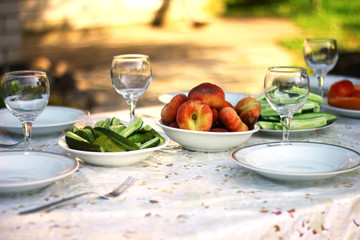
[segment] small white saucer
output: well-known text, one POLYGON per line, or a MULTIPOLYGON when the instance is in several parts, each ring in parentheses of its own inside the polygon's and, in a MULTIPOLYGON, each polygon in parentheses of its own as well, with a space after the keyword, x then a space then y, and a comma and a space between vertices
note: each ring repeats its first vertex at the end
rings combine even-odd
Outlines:
POLYGON ((236 150, 232 155, 237 164, 243 167, 254 171, 266 177, 279 180, 292 181, 310 181, 328 178, 360 168, 360 153, 348 148, 340 146, 328 144, 311 142, 301 142, 292 141, 288 142, 275 142, 253 145, 236 150))

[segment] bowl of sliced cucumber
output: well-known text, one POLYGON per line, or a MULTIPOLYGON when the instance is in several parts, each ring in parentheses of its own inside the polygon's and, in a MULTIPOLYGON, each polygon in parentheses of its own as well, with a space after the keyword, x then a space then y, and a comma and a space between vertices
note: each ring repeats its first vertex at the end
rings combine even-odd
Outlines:
POLYGON ((82 128, 74 127, 71 131, 67 131, 65 135, 58 140, 58 144, 61 148, 75 157, 78 157, 86 163, 106 167, 117 167, 133 165, 142 161, 151 155, 155 151, 165 147, 169 142, 169 138, 153 129, 150 125, 145 125, 141 118, 136 119, 135 121, 127 126, 115 117, 99 121, 93 126, 86 126, 82 128))
MULTIPOLYGON (((320 95, 310 92, 307 100, 303 107, 296 112, 292 118, 290 128, 290 132, 296 133, 300 133, 320 130, 325 129, 334 125, 336 120, 337 120, 337 116, 333 114, 325 112, 320 112, 320 106, 323 102, 323 99, 320 95)), ((261 104, 261 114, 257 124, 260 128, 260 132, 269 133, 273 134, 276 133, 282 134, 282 125, 279 114, 272 108, 265 98, 264 94, 256 98, 261 104)))

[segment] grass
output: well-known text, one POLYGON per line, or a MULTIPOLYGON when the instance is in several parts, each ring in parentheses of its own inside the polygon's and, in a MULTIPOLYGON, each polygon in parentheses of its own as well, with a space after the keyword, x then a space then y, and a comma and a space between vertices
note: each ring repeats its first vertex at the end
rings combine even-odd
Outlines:
POLYGON ((303 38, 294 38, 284 39, 280 38, 279 44, 292 52, 295 56, 299 56, 295 64, 304 66, 304 62, 302 56, 303 43, 305 38, 314 37, 326 37, 333 38, 337 40, 340 53, 349 52, 360 52, 360 1, 319 0, 322 4, 316 7, 312 5, 314 0, 284 0, 262 1, 258 5, 250 4, 251 0, 226 0, 229 2, 226 15, 229 16, 246 16, 267 17, 272 16, 281 17, 285 17, 289 19, 304 32, 303 38))

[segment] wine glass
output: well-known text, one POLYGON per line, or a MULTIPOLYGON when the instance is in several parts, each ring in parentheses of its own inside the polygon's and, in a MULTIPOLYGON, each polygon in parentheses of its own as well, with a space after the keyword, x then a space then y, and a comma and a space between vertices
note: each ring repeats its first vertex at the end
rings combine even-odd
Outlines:
POLYGON ((147 55, 135 54, 128 54, 122 55, 114 56, 112 61, 111 70, 111 77, 112 83, 116 91, 125 98, 130 109, 130 122, 133 122, 135 119, 135 110, 138 99, 142 94, 146 91, 150 84, 152 79, 152 69, 150 59, 147 55))
POLYGON ((337 62, 338 58, 338 52, 337 43, 335 39, 321 38, 310 38, 305 40, 303 52, 305 61, 308 67, 313 70, 318 80, 320 91, 320 95, 324 98, 324 80, 325 76, 329 71, 333 69, 337 62))
POLYGON ((265 96, 271 107, 279 113, 282 122, 283 130, 283 136, 282 141, 288 141, 289 137, 290 121, 295 112, 299 110, 305 103, 308 97, 310 89, 308 76, 306 69, 300 67, 282 66, 277 67, 269 67, 266 74, 264 82, 264 90, 265 96))
POLYGON ((32 125, 34 121, 37 117, 45 108, 47 106, 50 94, 50 85, 47 76, 45 72, 28 70, 29 71, 17 71, 5 73, 3 84, 3 98, 6 106, 14 116, 19 119, 23 127, 25 144, 24 149, 25 151, 30 150, 30 146, 32 125))

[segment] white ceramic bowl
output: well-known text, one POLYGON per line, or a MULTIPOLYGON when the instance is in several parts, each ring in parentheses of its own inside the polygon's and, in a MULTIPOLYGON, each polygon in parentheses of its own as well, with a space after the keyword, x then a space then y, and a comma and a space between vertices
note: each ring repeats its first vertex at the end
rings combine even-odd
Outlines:
POLYGON ((169 142, 169 137, 162 135, 165 138, 165 142, 158 146, 150 148, 140 150, 121 152, 98 152, 84 151, 72 149, 68 147, 65 140, 65 136, 61 137, 58 141, 59 146, 63 149, 70 153, 74 156, 79 158, 83 160, 84 162, 100 166, 109 167, 119 167, 132 165, 142 161, 151 155, 155 151, 160 149, 166 146, 169 142))
POLYGON ((168 137, 174 141, 180 144, 185 148, 190 150, 206 152, 216 152, 225 151, 237 146, 248 140, 255 132, 259 131, 259 127, 256 125, 254 129, 249 131, 239 132, 209 132, 199 131, 185 130, 177 128, 170 127, 166 125, 162 124, 160 120, 155 123, 161 127, 168 137))

